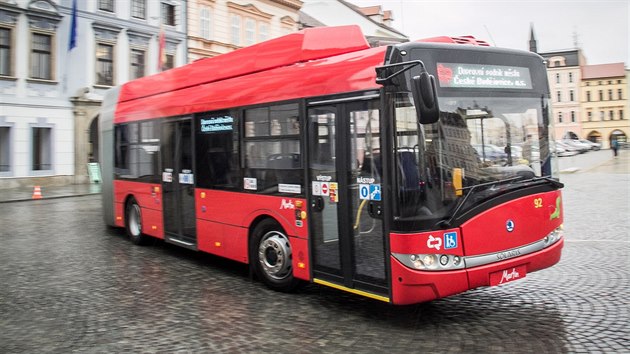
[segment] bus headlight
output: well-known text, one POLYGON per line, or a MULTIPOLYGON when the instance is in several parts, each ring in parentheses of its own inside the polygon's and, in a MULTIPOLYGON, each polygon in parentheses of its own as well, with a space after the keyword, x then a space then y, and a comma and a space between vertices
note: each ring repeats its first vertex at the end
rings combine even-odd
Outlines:
POLYGON ((464 263, 459 255, 443 254, 407 254, 391 253, 394 257, 406 266, 413 269, 421 270, 440 271, 444 270, 463 269, 464 267, 464 263))
POLYGON ((560 226, 547 235, 544 239, 544 246, 547 247, 553 244, 562 238, 564 234, 563 227, 563 225, 560 225, 560 226))

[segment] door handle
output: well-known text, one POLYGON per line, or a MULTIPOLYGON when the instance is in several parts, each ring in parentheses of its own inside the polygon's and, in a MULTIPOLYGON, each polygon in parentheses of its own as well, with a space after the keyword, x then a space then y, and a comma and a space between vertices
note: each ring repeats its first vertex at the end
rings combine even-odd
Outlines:
POLYGON ((368 207, 368 213, 372 218, 381 219, 382 219, 383 215, 382 207, 381 203, 371 201, 373 202, 369 202, 368 207))
POLYGON ((315 212, 320 212, 323 210, 325 205, 324 200, 321 196, 314 196, 311 202, 311 209, 315 212))

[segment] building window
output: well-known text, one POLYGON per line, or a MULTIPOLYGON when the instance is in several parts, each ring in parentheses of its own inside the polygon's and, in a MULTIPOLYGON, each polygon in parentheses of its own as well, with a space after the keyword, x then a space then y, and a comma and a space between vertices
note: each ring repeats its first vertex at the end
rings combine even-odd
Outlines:
POLYGON ((622 95, 623 90, 622 89, 618 89, 618 100, 623 100, 623 93, 622 95))
POLYGON ((586 92, 587 98, 587 102, 590 102, 591 100, 591 92, 589 91, 586 92))
POLYGON ((624 119, 624 112, 623 110, 619 110, 619 119, 622 120, 624 119))
POLYGON ((609 100, 613 100, 613 91, 614 90, 610 89, 609 88, 608 93, 609 100))
POLYGON ((556 84, 560 84, 560 75, 561 74, 557 73, 555 75, 556 80, 556 84))
POLYGON ((561 91, 557 91, 557 102, 561 102, 561 91))
POLYGON ((588 112, 587 113, 587 117, 589 122, 593 121, 592 120, 592 112, 590 111, 588 112))
POLYGON ((212 13, 210 8, 206 7, 202 7, 200 13, 200 33, 202 38, 207 39, 211 39, 212 35, 212 13))
POLYGON ((11 30, 7 28, 0 28, 0 76, 11 76, 12 72, 11 67, 11 30))
POLYGON ((236 15, 232 15, 231 18, 231 40, 232 44, 239 46, 241 42, 240 40, 241 34, 241 20, 240 16, 236 15))
POLYGON ((11 127, 0 127, 0 173, 5 172, 10 172, 11 168, 10 160, 11 156, 11 150, 10 152, 11 144, 10 134, 11 132, 11 127))
POLYGON ((256 27, 256 21, 250 18, 246 18, 245 21, 245 45, 247 46, 251 45, 255 43, 256 27))
POLYGON ((573 102, 574 100, 574 91, 572 90, 570 90, 570 101, 573 102))
POLYGON ((614 112, 615 111, 611 110, 609 112, 609 120, 614 120, 614 112))
POLYGON ((33 127, 32 130, 32 159, 31 163, 33 171, 52 170, 52 128, 33 127))
POLYGON ((98 9, 104 11, 110 12, 114 12, 114 0, 98 0, 98 9))
POLYGON ((268 40, 269 38, 269 25, 265 23, 260 23, 258 29, 258 42, 262 42, 268 40))
POLYGON ((163 70, 168 70, 174 68, 174 55, 172 54, 166 54, 165 57, 165 61, 163 65, 163 70))
POLYGON ((603 101, 603 90, 600 90, 598 91, 599 95, 599 101, 603 101))
POLYGON ((162 3, 161 6, 162 24, 168 25, 171 26, 175 26, 175 6, 166 3, 162 3))
POLYGON ((130 79, 136 79, 145 76, 145 51, 138 49, 131 49, 131 75, 130 79))
POLYGON ((131 3, 131 15, 133 18, 144 19, 146 18, 146 1, 144 0, 132 0, 131 3))
POLYGON ((96 84, 100 85, 113 86, 113 45, 98 43, 96 50, 96 73, 97 75, 96 84))
POLYGON ((573 83, 573 75, 570 71, 570 73, 568 73, 568 79, 569 83, 573 83))
POLYGON ((558 122, 561 123, 562 123, 562 120, 563 116, 562 112, 559 112, 558 115, 558 122))
POLYGON ((32 33, 32 40, 31 63, 31 77, 37 79, 41 79, 52 80, 52 75, 51 69, 52 67, 52 36, 50 35, 38 33, 32 33))

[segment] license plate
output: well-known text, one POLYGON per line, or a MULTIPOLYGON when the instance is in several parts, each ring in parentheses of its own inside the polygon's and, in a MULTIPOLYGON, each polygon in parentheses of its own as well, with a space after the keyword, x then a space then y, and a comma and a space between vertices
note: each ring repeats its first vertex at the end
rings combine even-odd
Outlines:
POLYGON ((490 274, 490 286, 494 286, 503 284, 523 278, 526 276, 526 266, 522 265, 523 266, 519 266, 510 268, 497 272, 490 274))

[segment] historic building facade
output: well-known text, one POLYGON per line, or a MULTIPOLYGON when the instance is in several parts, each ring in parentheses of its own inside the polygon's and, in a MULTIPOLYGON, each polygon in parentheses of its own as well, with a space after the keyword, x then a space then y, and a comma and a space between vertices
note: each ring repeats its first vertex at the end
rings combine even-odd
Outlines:
POLYGON ((188 56, 189 62, 229 52, 236 49, 254 44, 294 32, 298 30, 299 11, 303 4, 301 0, 248 0, 244 1, 236 0, 231 1, 219 0, 188 0, 188 45, 189 51, 188 56))
POLYGON ((580 49, 557 51, 538 53, 537 49, 537 42, 532 28, 530 33, 529 50, 539 54, 546 60, 548 76, 555 127, 555 139, 570 138, 586 139, 601 143, 603 148, 609 148, 611 139, 626 142, 630 133, 629 104, 628 95, 629 91, 628 72, 624 63, 617 63, 594 65, 588 65, 584 55, 580 49))
POLYGON ((581 77, 581 67, 586 64, 584 57, 579 49, 573 50, 539 53, 546 59, 548 78, 550 88, 552 108, 554 116, 555 130, 554 134, 556 139, 559 139, 575 135, 576 136, 582 137, 582 128, 580 116, 581 112, 580 94, 579 96, 581 77))
POLYGON ((627 143, 630 132, 630 120, 628 108, 628 78, 624 63, 611 63, 613 64, 587 65, 582 68, 581 98, 582 108, 582 137, 591 140, 601 142, 604 148, 610 147, 610 141, 614 139, 627 143))
POLYGON ((186 63, 186 1, 180 0, 0 0, 0 189, 29 185, 41 185, 82 183, 88 180, 87 163, 98 160, 97 122, 100 104, 106 90, 129 80, 186 63))
POLYGON ((360 27, 368 42, 373 47, 401 43, 409 41, 408 37, 391 26, 394 19, 391 11, 385 10, 380 6, 359 7, 347 1, 341 0, 304 0, 304 4, 300 12, 300 28, 325 26, 356 25, 360 27))

